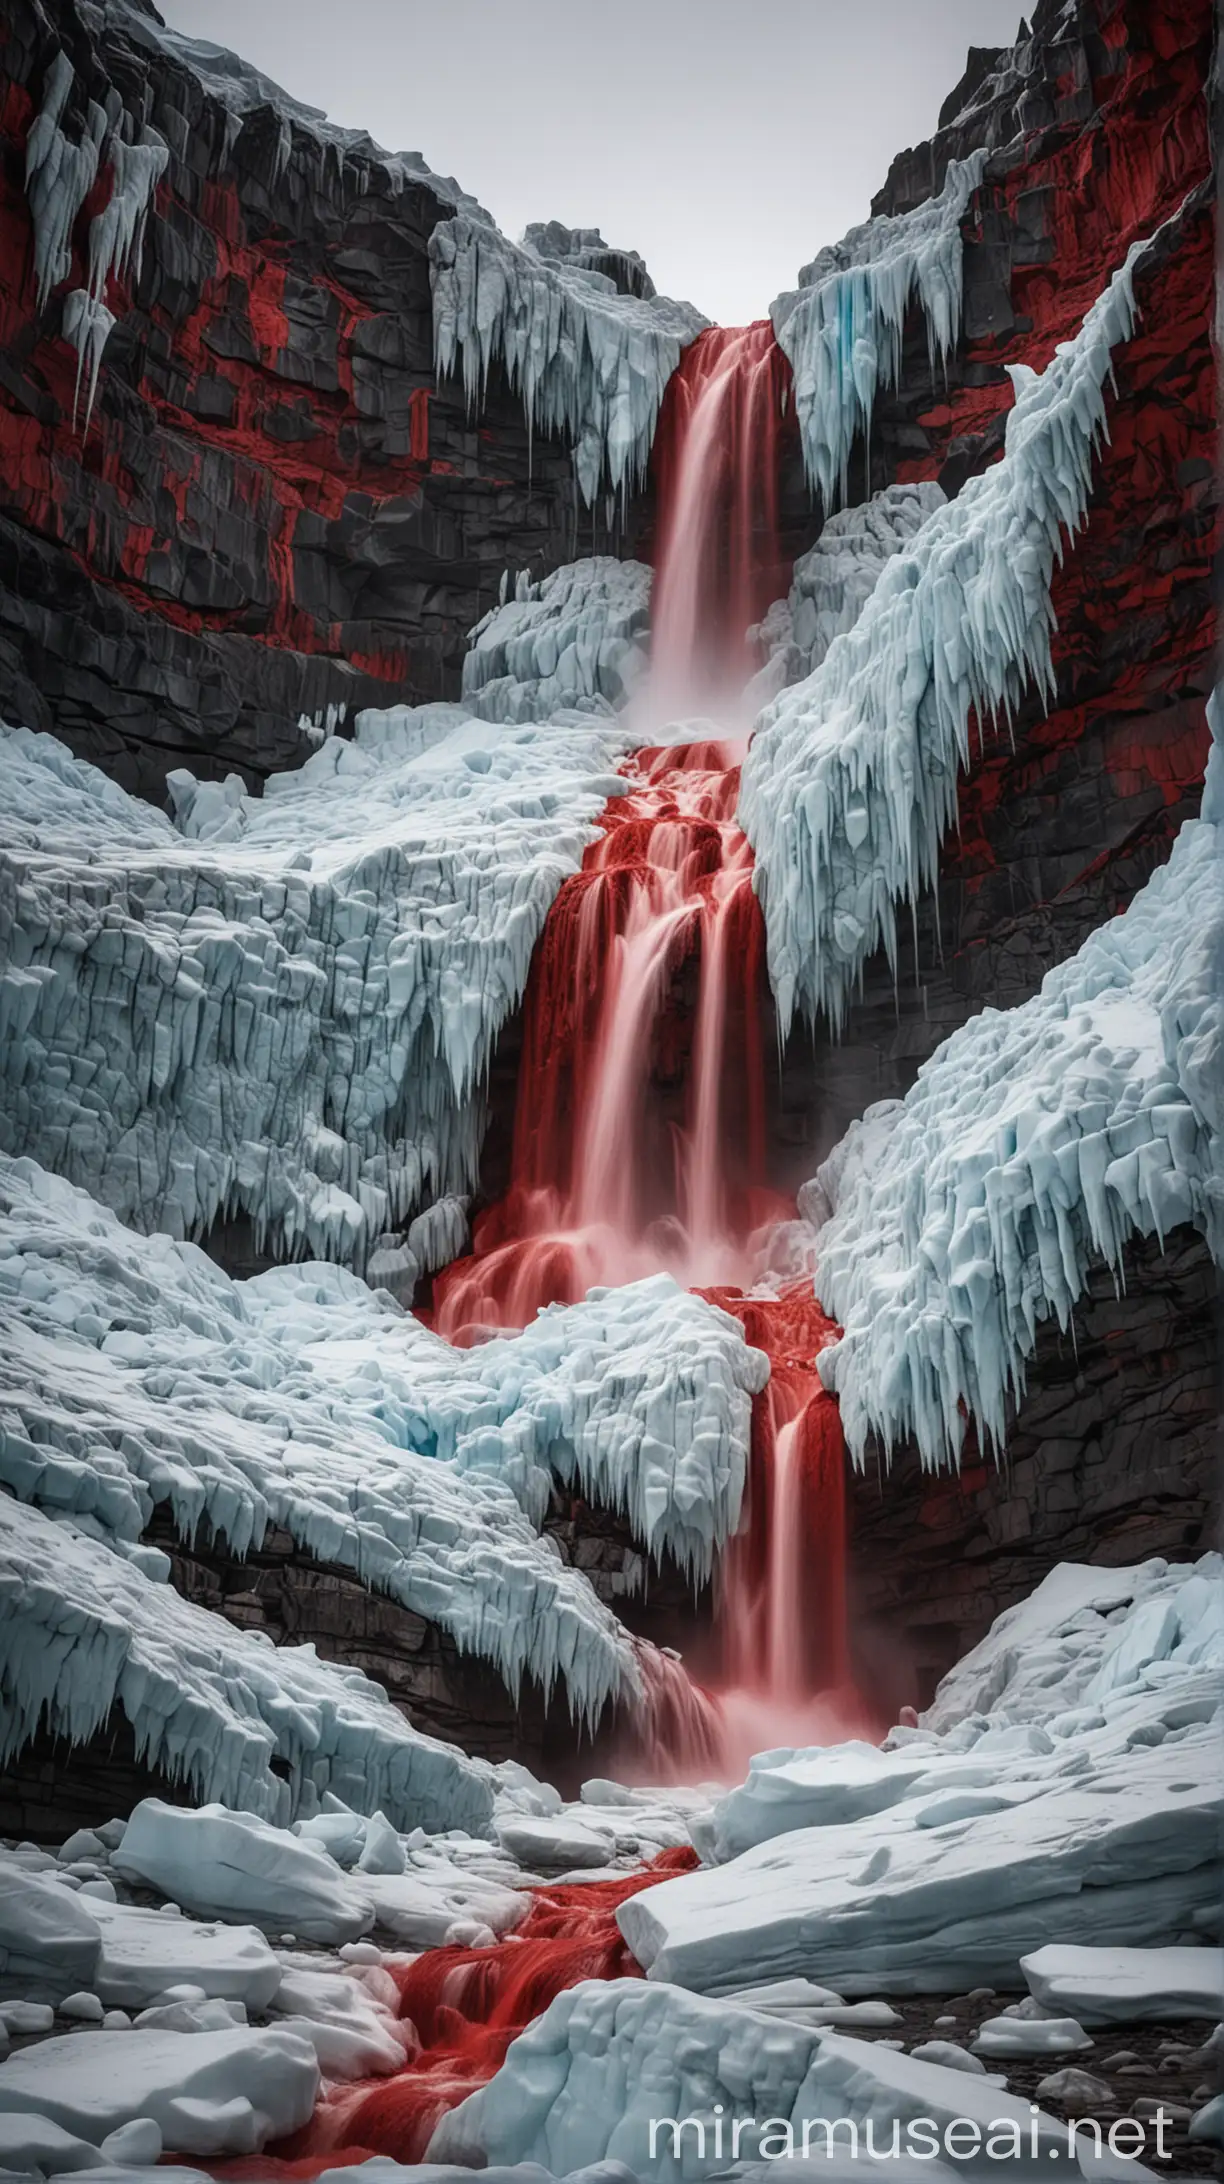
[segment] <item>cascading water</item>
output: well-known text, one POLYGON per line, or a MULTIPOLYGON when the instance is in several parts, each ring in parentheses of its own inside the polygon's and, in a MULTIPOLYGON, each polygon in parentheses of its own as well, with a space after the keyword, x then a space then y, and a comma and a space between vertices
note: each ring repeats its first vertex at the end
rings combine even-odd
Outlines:
MULTIPOLYGON (((720 1655, 707 1696, 665 1657, 643 1652, 650 1722, 641 1766, 654 1777, 739 1772, 754 1749, 841 1732, 862 1722, 846 1688, 843 1455, 837 1409, 813 1369, 817 1352, 835 1332, 804 1284, 780 1299, 749 1294, 761 1233, 794 1209, 766 1184, 763 935, 749 846, 734 821, 744 741, 733 736, 644 747, 624 766, 625 793, 610 805, 580 873, 562 889, 545 928, 526 998, 510 1192, 477 1222, 472 1255, 443 1272, 434 1287, 434 1327, 459 1345, 526 1323, 545 1305, 663 1270, 739 1315, 772 1362, 771 1385, 757 1404, 747 1521, 725 1561, 717 1615, 720 1655), (684 1007, 684 978, 696 964, 696 1006, 684 1007), (670 1089, 680 1078, 688 1096, 678 1106, 670 1089)), ((711 330, 689 348, 668 390, 658 444, 661 544, 654 591, 651 679, 640 716, 653 723, 669 716, 691 734, 694 708, 718 695, 726 712, 751 669, 745 632, 777 581, 776 445, 788 370, 767 324, 711 330)))

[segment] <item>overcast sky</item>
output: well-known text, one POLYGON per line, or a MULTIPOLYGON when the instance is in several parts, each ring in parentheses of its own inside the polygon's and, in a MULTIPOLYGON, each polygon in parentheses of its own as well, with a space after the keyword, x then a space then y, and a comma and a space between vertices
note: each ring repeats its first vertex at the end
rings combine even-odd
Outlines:
POLYGON ((762 315, 815 251, 863 219, 895 153, 932 133, 940 105, 963 71, 968 45, 1013 43, 1023 0, 159 0, 172 27, 236 49, 297 97, 370 134, 387 149, 414 149, 483 203, 512 237, 535 219, 601 228, 607 242, 641 251, 660 290, 692 301, 715 322, 734 325, 762 315))

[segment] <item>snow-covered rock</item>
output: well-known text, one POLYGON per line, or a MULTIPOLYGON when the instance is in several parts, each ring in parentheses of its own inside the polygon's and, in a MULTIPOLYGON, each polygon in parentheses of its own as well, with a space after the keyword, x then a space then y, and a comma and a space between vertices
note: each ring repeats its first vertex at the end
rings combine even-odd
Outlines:
POLYGON ((966 483, 955 500, 931 513, 906 548, 888 560, 862 611, 810 676, 780 694, 760 715, 743 770, 739 817, 755 851, 756 884, 765 913, 768 961, 783 1036, 797 1011, 841 1025, 863 966, 881 943, 895 962, 897 904, 914 900, 935 876, 940 841, 955 817, 959 768, 970 767, 969 714, 986 723, 1010 712, 1029 682, 1052 688, 1050 579, 1066 531, 1075 531, 1086 508, 1093 452, 1105 428, 1105 391, 1113 350, 1132 331, 1134 269, 1147 244, 1137 243, 1087 315, 1075 340, 1062 344, 1040 376, 1021 364, 1009 367, 1017 391, 1001 462, 966 483))
POLYGON ((610 715, 626 703, 644 676, 652 570, 644 564, 600 555, 566 566, 535 582, 520 571, 512 597, 505 597, 473 627, 463 669, 463 701, 478 717, 511 723, 546 720, 567 708, 583 713, 610 715))
POLYGON ((1090 2026, 1136 2021, 1147 2022, 1220 2017, 1224 2012, 1224 1950, 1209 1947, 1093 1948, 1051 1943, 1021 1959, 1021 1968, 1034 1998, 1051 2011, 1066 2011, 1090 2026))
POLYGON ((845 1331, 818 1362, 824 1383, 838 1394, 847 1444, 859 1458, 872 1431, 887 1450, 912 1432, 927 1465, 956 1461, 968 1416, 984 1444, 1003 1445, 1009 1402, 1019 1396, 1040 1321, 1054 1317, 1065 1330, 1091 1264, 1103 1258, 1116 1269, 1125 1239, 1192 1223, 1224 1259, 1224 1117, 1219 1094, 1224 947, 1224 877, 1220 821, 1224 811, 1224 752, 1212 749, 1201 817, 1182 825, 1169 858, 1120 915, 1092 934, 1075 956, 1050 971, 1033 1000, 1007 1011, 984 1009, 934 1052, 903 1102, 845 1158, 836 1211, 820 1232, 819 1277, 821 1300, 845 1331))
POLYGON ((1224 1662, 1224 1564, 1213 1554, 1192 1567, 1154 1561, 1134 1570, 1058 1569, 948 1676, 919 1727, 894 1731, 881 1752, 859 1744, 759 1755, 744 1786, 721 1801, 695 1836, 705 1855, 728 1862, 664 1882, 623 1905, 618 1917, 626 1940, 651 1977, 725 1994, 754 1982, 809 1976, 848 1996, 1016 1987, 1022 1959, 1057 1933, 1065 1945, 1128 1949, 1210 1939, 1220 1923, 1216 1821, 1224 1776, 1220 1756, 1220 1669, 1224 1662))
POLYGON ((983 2021, 973 2042, 973 2054, 991 2060, 1021 2059, 1078 2053, 1095 2045, 1075 2017, 1045 2017, 1029 2019, 1017 2016, 1003 2015, 983 2021))
MULTIPOLYGON (((879 2046, 802 2026, 731 2003, 635 1980, 588 1982, 562 1993, 510 2048, 499 2074, 441 2121, 428 2148, 429 2157, 545 2162, 561 2172, 605 2157, 623 2161, 640 2178, 670 2180, 707 2174, 762 2153, 767 2161, 805 2150, 821 2164, 829 2148, 894 2159, 914 2147, 924 2170, 954 2118, 976 2124, 984 2168, 989 2131, 997 2128, 999 2153, 1025 2154, 1037 2170, 1066 2149, 1065 2131, 983 2077, 946 2069, 879 2046), (931 2119, 934 2144, 909 2135, 919 2117, 931 2119), (693 2119, 674 2143, 670 2125, 693 2119)), ((970 2151, 963 2132, 959 2154, 970 2151)))
POLYGON ((154 2030, 102 2031, 50 2040, 25 2050, 0 2064, 0 2115, 32 2111, 94 2145, 135 2117, 149 2117, 159 2126, 167 2150, 210 2158, 258 2152, 266 2142, 301 2127, 309 2118, 319 2086, 319 2071, 313 2047, 298 2035, 283 2029, 235 2028, 228 2032, 186 2034, 154 2030))
POLYGON ((510 385, 520 393, 530 427, 569 438, 581 497, 590 506, 600 489, 626 493, 643 480, 665 387, 684 348, 707 323, 691 305, 652 295, 621 294, 613 277, 572 255, 554 256, 535 243, 513 244, 482 214, 467 209, 436 225, 429 240, 436 365, 448 375, 460 364, 468 402, 475 407, 484 390, 492 362, 503 362, 510 385))
POLYGON ((959 226, 981 177, 985 152, 949 164, 941 191, 906 214, 877 216, 849 232, 840 243, 826 247, 799 273, 799 288, 777 298, 770 309, 776 335, 792 366, 795 404, 809 481, 828 509, 837 494, 845 495, 849 457, 858 432, 869 430, 876 393, 897 384, 906 311, 915 298, 924 312, 932 361, 945 358, 960 338, 963 245, 959 226))

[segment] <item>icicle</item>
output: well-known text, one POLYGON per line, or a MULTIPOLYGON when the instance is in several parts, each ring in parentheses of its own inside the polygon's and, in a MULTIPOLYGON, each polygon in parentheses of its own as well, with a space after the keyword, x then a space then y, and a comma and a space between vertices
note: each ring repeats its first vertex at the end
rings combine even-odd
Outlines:
POLYGON ((73 429, 76 429, 82 374, 86 373, 88 390, 84 418, 84 429, 87 434, 95 400, 100 363, 108 337, 116 322, 114 315, 105 304, 83 289, 75 289, 64 298, 62 326, 63 336, 77 350, 78 362, 74 386, 73 429))
POLYGON ((71 228, 96 176, 108 116, 91 100, 88 109, 86 134, 78 144, 72 144, 59 125, 75 76, 69 56, 61 49, 47 72, 42 106, 31 127, 26 148, 25 189, 31 209, 35 240, 34 258, 38 308, 41 312, 53 289, 69 276, 71 269, 71 228))

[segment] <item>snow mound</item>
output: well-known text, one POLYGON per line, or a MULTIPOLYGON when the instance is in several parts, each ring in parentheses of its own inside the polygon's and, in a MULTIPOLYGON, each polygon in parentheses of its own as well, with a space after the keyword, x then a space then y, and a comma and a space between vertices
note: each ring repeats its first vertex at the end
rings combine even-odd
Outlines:
POLYGON ((970 715, 982 724, 1011 713, 1029 682, 1052 691, 1050 581, 1064 531, 1075 532, 1086 509, 1093 454, 1105 430, 1105 393, 1113 349, 1130 335, 1134 319, 1133 273, 1148 244, 1139 241, 1090 309, 1076 338, 1060 345, 1044 373, 1009 365, 1015 391, 1002 460, 929 515, 907 547, 888 560, 859 617, 809 677, 782 693, 761 713, 744 768, 738 817, 755 850, 757 885, 765 913, 769 966, 784 1034, 798 1007, 811 1020, 822 1010, 840 1027, 863 965, 881 942, 895 963, 897 901, 913 901, 935 875, 940 840, 956 816, 958 768, 971 765, 970 715))
POLYGON ((834 638, 852 628, 877 582, 885 563, 911 541, 932 512, 946 503, 941 487, 932 482, 889 485, 860 506, 840 511, 825 522, 814 545, 795 561, 788 598, 774 602, 760 624, 749 630, 747 637, 765 653, 765 664, 750 686, 757 703, 763 706, 784 687, 800 681, 821 665, 834 638))
POLYGON ((565 708, 606 716, 628 701, 644 674, 652 571, 645 564, 600 555, 563 567, 534 583, 520 571, 512 598, 508 598, 508 573, 503 576, 500 601, 472 630, 463 669, 464 704, 482 718, 515 723, 546 720, 565 708))
MULTIPOLYGON (((561 2173, 606 2158, 622 2161, 640 2178, 665 2180, 716 2173, 743 2173, 728 2164, 806 2151, 823 2174, 831 2151, 858 2154, 894 2157, 907 2147, 910 2122, 929 2118, 940 2138, 954 2117, 977 2123, 983 2146, 990 2128, 1000 2126, 999 2148, 1019 2156, 1021 2140, 1036 2169, 1067 2148, 1065 2129, 981 2077, 735 2004, 640 1980, 590 1981, 563 1992, 510 2047, 499 2074, 441 2121, 428 2148, 429 2157, 545 2162, 561 2173), (693 2118, 674 2140, 671 2124, 693 2118)), ((928 2166, 934 2147, 913 2141, 924 2174, 952 2173, 928 2166)), ((662 1891, 653 1890, 634 1900, 643 1904, 662 1891)))
POLYGON ((1188 1567, 1155 1560, 1131 1571, 1062 1566, 951 1674, 920 1727, 894 1730, 882 1750, 857 1744, 760 1755, 743 1787, 722 1800, 696 1838, 705 1855, 727 1861, 648 1890, 617 1914, 626 1940, 651 1977, 719 1993, 757 1982, 811 1976, 845 1995, 951 1993, 1019 1985, 1020 1960, 1058 1933, 1068 1945, 1119 1948, 1205 1943, 1219 1928, 1217 1825, 1220 1793, 1221 1670, 1224 1666, 1224 1560, 1213 1554, 1188 1567))
POLYGON ((380 1688, 358 1671, 320 1662, 313 1646, 273 1648, 187 1601, 75 1527, 0 1496, 0 1766, 21 1749, 41 1724, 74 1743, 88 1739, 117 1704, 133 1726, 138 1756, 209 1797, 273 1818, 287 1818, 329 1790, 355 1807, 378 1806, 407 1826, 487 1828, 492 1809, 491 1770, 411 1728, 380 1688))
POLYGON ((853 230, 839 243, 825 248, 799 275, 799 289, 778 297, 770 308, 775 334, 793 369, 795 403, 809 483, 828 509, 838 494, 845 496, 849 459, 857 433, 869 431, 876 392, 898 383, 905 316, 913 299, 924 311, 932 363, 944 360, 959 338, 962 298, 962 243, 960 225, 980 180, 987 153, 979 151, 949 164, 941 192, 907 213, 877 216, 853 230))
POLYGON ((519 392, 530 428, 567 436, 573 446, 576 480, 583 499, 590 506, 601 489, 626 493, 643 481, 664 390, 684 348, 708 323, 691 305, 660 297, 619 293, 615 278, 577 255, 549 255, 537 242, 511 243, 485 215, 463 209, 434 227, 429 243, 437 369, 448 376, 460 360, 467 399, 474 406, 484 394, 492 364, 502 362, 511 386, 519 392))
POLYGON ((523 993, 533 948, 560 883, 578 867, 598 812, 620 785, 613 768, 626 739, 611 723, 582 720, 506 729, 464 718, 459 707, 359 714, 354 742, 331 736, 297 771, 275 776, 256 800, 236 781, 202 786, 185 770, 169 777, 184 831, 45 735, 0 730, 0 797, 7 815, 0 881, 0 1147, 30 1154, 94 1192, 135 1226, 189 1237, 242 1212, 278 1253, 339 1259, 361 1268, 379 1239, 400 1229, 420 1206, 473 1188, 483 1125, 482 1081, 496 1033, 523 993))
POLYGON ((146 2028, 55 2038, 0 2062, 0 2115, 31 2110, 95 2146, 134 2117, 149 2118, 159 2126, 166 2149, 212 2159, 259 2152, 266 2143, 299 2128, 309 2120, 319 2085, 319 2070, 312 2045, 284 2028, 241 2028, 229 2031, 180 2033, 146 2028))
POLYGON ((848 1447, 860 1462, 870 1433, 888 1450, 911 1433, 928 1467, 956 1461, 969 1417, 983 1445, 1003 1443, 1010 1400, 1019 1399, 1039 1322, 1053 1316, 1065 1331, 1093 1260, 1118 1267, 1124 1241, 1135 1232, 1163 1237, 1182 1222, 1200 1228, 1218 1259, 1224 1254, 1224 1123, 1219 1088, 1224 901, 1219 819, 1224 808, 1224 755, 1212 752, 1202 818, 1182 825, 1168 864, 1157 871, 1122 914, 1091 935, 1076 955, 1049 973, 1034 999, 1009 1011, 985 1009, 935 1051, 902 1104, 880 1112, 836 1166, 836 1210, 820 1231, 818 1280, 822 1302, 845 1330, 818 1363, 823 1380, 838 1394, 848 1447))

